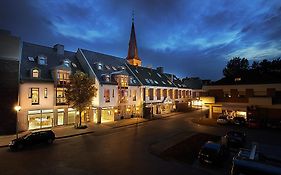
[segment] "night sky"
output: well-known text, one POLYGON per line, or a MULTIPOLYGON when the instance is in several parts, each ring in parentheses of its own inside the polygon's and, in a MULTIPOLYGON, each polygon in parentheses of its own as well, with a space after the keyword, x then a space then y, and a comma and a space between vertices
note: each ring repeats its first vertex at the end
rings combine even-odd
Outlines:
POLYGON ((125 58, 127 54, 128 44, 131 25, 132 11, 135 10, 135 24, 139 53, 144 66, 152 65, 154 67, 163 66, 165 71, 183 77, 199 76, 204 79, 216 80, 222 77, 222 70, 229 59, 235 56, 245 57, 250 60, 273 59, 281 56, 281 0, 275 0, 182 0, 141 0, 137 1, 131 0, 85 0, 81 1, 61 0, 0 0, 0 28, 10 30, 13 35, 19 36, 25 41, 43 45, 52 46, 57 43, 64 44, 67 50, 76 51, 78 47, 125 58))

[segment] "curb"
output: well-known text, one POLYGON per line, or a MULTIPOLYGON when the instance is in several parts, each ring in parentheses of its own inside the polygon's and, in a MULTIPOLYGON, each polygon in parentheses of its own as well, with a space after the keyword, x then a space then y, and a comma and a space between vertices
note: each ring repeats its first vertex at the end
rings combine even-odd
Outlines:
POLYGON ((57 137, 55 138, 58 139, 62 139, 72 137, 78 136, 82 135, 91 134, 97 131, 87 131, 89 132, 85 132, 76 134, 68 135, 57 137))
MULTIPOLYGON (((136 125, 142 123, 153 121, 158 120, 165 118, 171 117, 177 115, 181 114, 183 113, 178 113, 176 114, 163 117, 149 119, 144 121, 141 121, 137 123, 135 123, 124 125, 118 126, 114 126, 110 129, 115 129, 129 126, 136 125)), ((83 135, 91 134, 99 131, 89 131, 87 132, 80 133, 69 135, 67 135, 54 138, 57 139, 61 139, 73 137, 83 135)), ((0 145, 0 149, 1 148, 9 147, 9 145, 0 145)))
POLYGON ((0 145, 0 148, 9 147, 8 145, 0 145))

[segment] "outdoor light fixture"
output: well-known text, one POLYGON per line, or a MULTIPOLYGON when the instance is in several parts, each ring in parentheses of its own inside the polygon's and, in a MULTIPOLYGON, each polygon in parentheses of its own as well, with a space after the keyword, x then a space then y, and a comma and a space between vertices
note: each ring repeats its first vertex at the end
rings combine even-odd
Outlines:
POLYGON ((21 110, 21 106, 18 106, 18 105, 13 108, 18 112, 21 110))

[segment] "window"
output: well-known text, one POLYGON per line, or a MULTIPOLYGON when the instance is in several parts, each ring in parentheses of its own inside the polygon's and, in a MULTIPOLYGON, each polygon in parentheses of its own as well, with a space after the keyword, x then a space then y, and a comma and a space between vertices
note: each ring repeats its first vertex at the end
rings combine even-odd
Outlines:
POLYGON ((77 65, 76 64, 72 62, 72 66, 75 68, 77 68, 77 65))
POLYGON ((139 73, 137 69, 135 70, 137 74, 138 73, 139 73))
POLYGON ((34 62, 35 61, 33 57, 29 56, 28 59, 30 61, 34 62))
POLYGON ((161 78, 162 77, 158 72, 157 75, 161 78))
POLYGON ((38 64, 41 65, 47 65, 47 57, 43 56, 38 56, 38 64))
POLYGON ((102 70, 102 64, 100 63, 98 63, 98 69, 101 70, 102 70))
POLYGON ((105 89, 104 92, 104 98, 105 102, 110 102, 110 90, 109 89, 105 89))
POLYGON ((167 84, 163 81, 161 82, 165 85, 167 84))
POLYGON ((157 100, 160 100, 161 98, 161 89, 157 89, 156 92, 157 100))
POLYGON ((116 67, 112 66, 112 68, 115 72, 117 70, 116 67))
POLYGON ((47 88, 44 88, 44 98, 47 98, 47 88))
POLYGON ((37 69, 33 69, 32 72, 32 77, 35 78, 39 78, 39 70, 37 69))
POLYGON ((109 70, 110 70, 110 67, 107 65, 105 65, 106 69, 109 70))
POLYGON ((128 90, 126 89, 121 89, 120 92, 120 103, 127 103, 128 101, 128 90))
POLYGON ((58 84, 60 85, 64 85, 68 83, 69 83, 70 80, 69 79, 70 71, 60 70, 57 71, 57 76, 58 84))
POLYGON ((66 59, 64 61, 63 59, 63 63, 66 67, 70 67, 70 60, 66 59))
POLYGON ((114 89, 112 89, 112 98, 114 98, 114 89))
POLYGON ((150 84, 150 81, 147 79, 145 79, 146 83, 150 84))
POLYGON ((121 78, 120 76, 120 81, 121 87, 127 87, 128 85, 128 77, 126 76, 122 76, 121 78))
POLYGON ((163 97, 166 98, 167 96, 167 89, 163 89, 162 94, 163 92, 163 97))
POLYGON ((151 87, 149 90, 149 100, 153 100, 154 99, 153 92, 154 91, 151 87))
POLYGON ((133 101, 136 101, 136 96, 137 90, 133 90, 133 95, 132 93, 133 101))
POLYGON ((59 104, 65 104, 66 103, 65 92, 66 88, 56 88, 56 103, 59 104))
POLYGON ((32 100, 30 101, 32 101, 32 105, 40 104, 39 103, 39 88, 31 88, 31 96, 32 100))

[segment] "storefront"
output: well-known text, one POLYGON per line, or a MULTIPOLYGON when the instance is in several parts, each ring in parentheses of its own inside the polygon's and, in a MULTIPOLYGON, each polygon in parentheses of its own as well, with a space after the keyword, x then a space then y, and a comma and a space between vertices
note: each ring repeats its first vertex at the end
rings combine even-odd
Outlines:
POLYGON ((57 125, 59 126, 64 124, 64 115, 65 117, 64 109, 58 109, 57 118, 57 125))
POLYGON ((234 104, 223 104, 222 107, 222 113, 226 115, 230 118, 239 117, 244 117, 246 120, 247 116, 247 106, 234 104))
POLYGON ((67 120, 68 118, 67 123, 68 124, 74 124, 75 123, 76 115, 76 110, 72 108, 68 108, 68 115, 67 120))
POLYGON ((28 130, 38 129, 51 127, 54 126, 54 114, 52 109, 48 109, 50 110, 36 110, 28 111, 28 117, 27 115, 28 121, 28 130))
POLYGON ((114 109, 111 107, 107 108, 102 108, 101 113, 101 123, 109 122, 114 121, 114 109))

